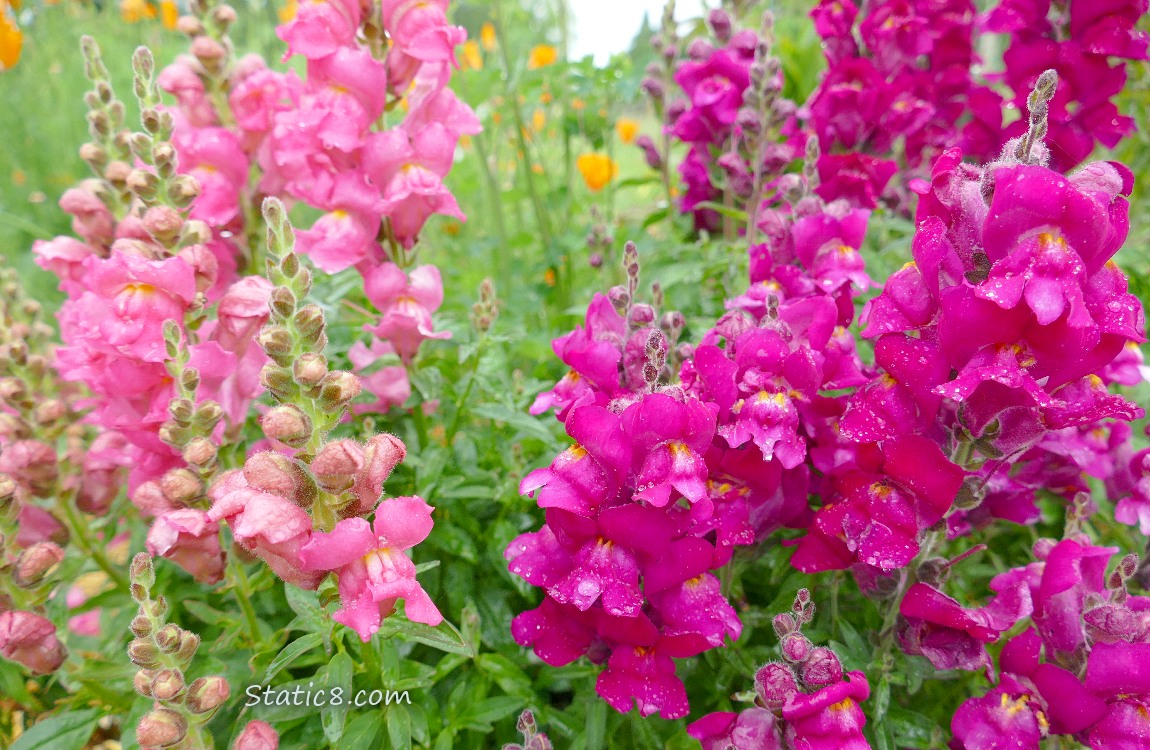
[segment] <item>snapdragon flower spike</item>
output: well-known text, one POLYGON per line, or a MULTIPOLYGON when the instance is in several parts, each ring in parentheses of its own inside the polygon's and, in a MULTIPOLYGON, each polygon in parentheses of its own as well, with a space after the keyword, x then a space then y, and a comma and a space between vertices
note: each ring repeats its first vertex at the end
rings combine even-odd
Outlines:
POLYGON ((334 620, 353 628, 365 643, 378 631, 382 620, 394 611, 398 600, 403 599, 406 615, 410 620, 434 626, 443 621, 442 615, 417 581, 415 565, 405 552, 426 539, 433 526, 431 515, 433 508, 419 497, 401 497, 387 500, 377 507, 373 525, 360 517, 341 520, 331 532, 316 531, 298 553, 305 571, 337 571, 342 608, 334 615, 334 620))
MULTIPOLYGON (((888 185, 900 168, 894 157, 899 151, 912 175, 958 137, 958 125, 970 99, 982 95, 983 87, 975 85, 971 72, 978 60, 973 48, 974 4, 968 0, 941 4, 890 0, 863 4, 862 14, 854 3, 823 0, 810 13, 822 41, 829 68, 800 114, 817 134, 820 151, 816 166, 821 180, 817 193, 825 199, 843 198, 860 207, 872 208, 881 200, 906 210, 905 185, 888 185)), ((993 143, 984 157, 994 156, 998 143, 993 143)))
MULTIPOLYGON (((1013 91, 1013 105, 1021 108, 1036 79, 1046 69, 1055 69, 1064 82, 1049 108, 1049 140, 1051 144, 1051 167, 1066 173, 1090 156, 1097 143, 1112 149, 1136 130, 1133 118, 1120 114, 1113 98, 1124 88, 1127 78, 1126 61, 1150 60, 1150 35, 1137 27, 1147 11, 1146 4, 1137 0, 1098 4, 1077 0, 1064 6, 1006 0, 993 7, 981 21, 985 31, 1011 35, 1004 56, 1005 66, 1004 81, 1013 91)), ((1017 137, 1027 128, 1024 120, 1001 128, 1001 103, 996 102, 993 123, 1001 141, 1017 137)))
POLYGON ((873 456, 859 453, 859 465, 833 477, 833 494, 830 502, 818 510, 806 536, 799 541, 791 562, 798 570, 811 573, 823 570, 844 569, 857 562, 885 570, 899 569, 910 563, 919 551, 919 535, 946 515, 959 491, 965 472, 946 457, 933 441, 917 435, 902 435, 882 442, 873 456))
POLYGON ((956 712, 953 728, 961 747, 978 747, 977 740, 992 731, 1005 731, 1036 748, 1038 739, 1053 734, 1073 735, 1090 748, 1136 747, 1150 730, 1145 710, 1150 701, 1150 678, 1142 666, 1150 650, 1150 603, 1143 597, 1129 596, 1125 581, 1136 572, 1137 557, 1129 554, 1108 576, 1105 569, 1115 549, 1096 547, 1086 537, 1076 535, 1058 542, 1046 539, 1035 544, 1037 563, 1002 574, 991 582, 993 588, 1027 585, 1035 602, 1032 626, 1006 644, 998 663, 1003 673, 999 686, 984 698, 972 698, 956 712))
POLYGON ((699 741, 705 750, 753 750, 794 748, 870 750, 862 731, 866 719, 858 703, 869 697, 869 685, 863 672, 853 671, 845 674, 838 656, 829 648, 812 646, 801 633, 801 627, 813 619, 814 609, 809 592, 804 589, 799 592, 792 609, 798 617, 786 612, 775 617, 775 629, 782 642, 783 662, 769 662, 755 673, 755 705, 740 712, 718 712, 707 715, 688 726, 687 733, 699 741))

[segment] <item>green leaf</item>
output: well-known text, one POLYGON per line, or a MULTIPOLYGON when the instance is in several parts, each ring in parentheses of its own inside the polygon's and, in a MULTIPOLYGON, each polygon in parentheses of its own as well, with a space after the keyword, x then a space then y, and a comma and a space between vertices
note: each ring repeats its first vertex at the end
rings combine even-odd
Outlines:
POLYGON ((526 702, 521 698, 505 696, 484 699, 469 706, 456 719, 456 725, 476 728, 482 730, 492 722, 497 721, 519 711, 526 702))
POLYGON ((697 203, 694 210, 712 210, 721 215, 744 223, 748 221, 748 217, 745 211, 714 202, 709 201, 697 203))
POLYGON ((455 730, 448 728, 441 732, 438 736, 433 747, 433 750, 453 750, 455 735, 455 730))
POLYGON ((341 746, 351 748, 369 748, 377 746, 377 739, 383 723, 383 717, 377 712, 366 712, 358 715, 348 723, 342 738, 341 746))
POLYGON ((343 698, 340 704, 336 705, 331 703, 321 709, 321 719, 325 736, 333 746, 339 746, 339 742, 344 732, 348 706, 349 702, 353 699, 352 692, 352 681, 353 665, 350 657, 344 652, 339 652, 332 659, 326 669, 326 680, 329 690, 339 689, 343 690, 343 698))
POLYGON ((395 705, 388 708, 386 714, 387 731, 391 742, 391 747, 395 750, 411 750, 412 744, 412 725, 410 712, 403 705, 395 705))
POLYGON ((471 657, 476 655, 475 649, 468 643, 454 626, 446 620, 437 627, 412 622, 394 615, 386 619, 381 633, 384 638, 399 635, 409 640, 425 644, 446 652, 471 657))
POLYGON ((39 722, 26 732, 11 746, 10 750, 83 750, 95 728, 96 723, 102 712, 93 708, 80 711, 66 711, 47 718, 39 722))
POLYGON ((520 696, 527 698, 532 694, 530 678, 523 670, 506 657, 500 654, 481 654, 476 661, 480 669, 490 674, 502 690, 509 695, 520 696))
POLYGON ((319 646, 323 640, 322 636, 317 633, 308 633, 288 644, 272 661, 268 666, 265 672, 262 684, 266 685, 270 684, 273 677, 289 664, 303 654, 319 646))
POLYGON ((186 600, 181 602, 181 605, 187 609, 191 614, 204 623, 215 625, 234 622, 234 618, 225 613, 213 608, 202 602, 194 600, 186 600))
POLYGON ((587 712, 585 736, 585 747, 589 750, 600 750, 606 746, 606 726, 607 714, 606 710, 607 704, 601 700, 593 700, 587 712))

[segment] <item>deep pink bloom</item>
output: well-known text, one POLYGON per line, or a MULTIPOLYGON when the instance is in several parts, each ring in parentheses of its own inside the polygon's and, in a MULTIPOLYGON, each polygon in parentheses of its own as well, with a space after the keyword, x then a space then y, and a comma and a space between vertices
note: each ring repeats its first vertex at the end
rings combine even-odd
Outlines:
POLYGON ((864 673, 855 671, 847 674, 846 679, 822 688, 811 694, 796 693, 782 707, 782 715, 787 724, 785 735, 787 741, 796 747, 803 747, 812 750, 869 750, 869 745, 861 730, 867 721, 858 703, 869 697, 870 689, 864 673))
POLYGON ((753 707, 736 714, 732 712, 718 712, 710 714, 689 724, 687 728, 688 734, 700 742, 704 750, 728 750, 733 747, 737 750, 784 750, 778 718, 770 711, 757 707, 753 707))
POLYGON ((330 532, 316 532, 299 553, 305 569, 315 571, 337 570, 342 607, 334 616, 335 620, 354 629, 365 643, 378 631, 382 619, 394 612, 398 599, 404 599, 406 616, 415 622, 437 625, 444 620, 435 605, 417 581, 415 565, 404 552, 424 540, 433 529, 432 508, 418 496, 389 499, 377 507, 374 525, 361 518, 344 519, 330 532))

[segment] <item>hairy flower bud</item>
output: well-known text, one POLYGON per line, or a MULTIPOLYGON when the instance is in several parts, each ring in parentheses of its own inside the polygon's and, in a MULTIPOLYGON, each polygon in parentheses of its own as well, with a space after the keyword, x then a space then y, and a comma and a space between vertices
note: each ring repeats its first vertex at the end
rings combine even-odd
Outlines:
POLYGON ((168 654, 175 653, 179 648, 184 631, 177 625, 170 623, 165 625, 156 633, 155 642, 163 652, 168 654))
POLYGON ((253 487, 291 500, 302 507, 309 507, 315 499, 317 492, 315 481, 298 462, 275 451, 264 451, 253 455, 246 461, 242 470, 245 480, 253 487))
POLYGON ((169 471, 161 478, 160 483, 161 490, 168 501, 177 506, 186 506, 204 494, 204 486, 202 480, 193 472, 186 468, 177 468, 169 471))
POLYGON ((318 353, 307 352, 299 356, 293 364, 293 375, 297 383, 306 386, 314 386, 321 382, 328 373, 327 359, 318 353))
POLYGON ((168 206, 157 205, 150 208, 145 212, 142 220, 145 230, 161 243, 166 243, 178 237, 183 226, 183 219, 179 212, 168 206))
POLYGON ((226 679, 220 676, 200 677, 192 682, 188 689, 186 704, 193 713, 200 714, 206 713, 220 707, 230 694, 230 687, 226 679))
POLYGON ((137 740, 142 747, 169 747, 183 740, 187 733, 188 728, 186 719, 178 713, 172 710, 164 708, 158 708, 144 715, 140 720, 137 726, 137 740))
POLYGON ((159 651, 151 641, 137 638, 130 643, 128 649, 128 655, 131 661, 138 666, 148 669, 153 669, 159 667, 159 651))
POLYGON ((794 663, 799 663, 805 661, 811 650, 812 643, 799 633, 795 632, 790 634, 783 639, 782 644, 782 656, 788 661, 794 663))
POLYGON ((352 488, 359 501, 359 512, 365 513, 374 508, 382 495, 384 483, 395 467, 406 458, 406 447, 398 437, 385 433, 373 436, 367 443, 364 450, 362 468, 357 474, 352 488))
POLYGON ((201 640, 197 634, 186 631, 181 631, 179 646, 176 652, 177 658, 185 662, 190 661, 194 655, 200 644, 201 640))
POLYGON ((145 669, 140 669, 133 675, 133 685, 138 694, 147 697, 152 697, 151 690, 151 685, 154 675, 153 671, 145 669))
POLYGON ((217 457, 218 449, 214 442, 210 439, 202 436, 198 436, 189 441, 185 447, 182 456, 183 460, 192 465, 204 467, 210 465, 217 457))
POLYGON ((321 382, 320 402, 323 407, 329 409, 339 408, 347 404, 361 393, 362 387, 360 379, 351 372, 343 371, 330 372, 321 382))
POLYGON ((141 615, 136 615, 129 624, 129 628, 133 634, 140 638, 146 638, 152 634, 153 626, 151 620, 145 616, 141 615))
POLYGON ((819 687, 837 683, 842 679, 843 671, 841 662, 836 654, 829 648, 820 646, 811 650, 805 663, 801 668, 801 675, 803 682, 812 687, 819 687))
POLYGON ((772 662, 765 665, 756 672, 754 680, 756 693, 767 709, 776 710, 780 708, 798 691, 794 675, 790 668, 784 664, 772 662))
POLYGON ((155 584, 155 575, 151 558, 147 553, 141 552, 136 554, 131 563, 129 571, 131 581, 144 587, 149 589, 155 584))
POLYGON ((706 21, 712 32, 718 41, 722 44, 726 44, 731 37, 732 29, 732 21, 730 15, 725 11, 721 9, 713 9, 708 13, 706 21))
POLYGON ((310 418, 297 407, 291 404, 281 404, 268 411, 261 420, 261 425, 265 434, 268 438, 280 441, 291 447, 298 448, 303 446, 311 438, 313 426, 310 418))
POLYGON ((58 545, 49 541, 34 544, 23 551, 16 562, 13 579, 17 586, 28 587, 36 585, 52 572, 64 558, 64 550, 58 545))
POLYGON ((182 672, 177 669, 164 669, 157 672, 151 682, 149 688, 150 694, 157 699, 166 701, 174 699, 185 688, 185 680, 182 672))
POLYGON ((265 722, 257 720, 253 720, 246 725, 233 744, 232 750, 278 750, 279 744, 279 737, 275 730, 265 722))
POLYGON ((356 475, 364 465, 364 447, 353 441, 344 439, 327 443, 316 454, 309 464, 319 486, 332 493, 340 493, 351 487, 356 475))

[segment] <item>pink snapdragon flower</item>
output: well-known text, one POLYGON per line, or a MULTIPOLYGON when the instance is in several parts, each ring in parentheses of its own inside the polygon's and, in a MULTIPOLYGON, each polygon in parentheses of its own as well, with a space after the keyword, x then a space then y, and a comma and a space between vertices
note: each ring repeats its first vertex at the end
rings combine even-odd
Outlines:
POLYGON ((357 0, 306 0, 298 8, 296 15, 291 21, 276 28, 276 35, 287 44, 284 60, 293 55, 299 55, 311 60, 325 57, 334 54, 340 49, 353 45, 361 20, 361 3, 357 0))
POLYGON ((224 554, 220 547, 217 523, 208 518, 207 512, 193 508, 172 510, 159 516, 148 531, 147 544, 149 554, 168 558, 193 575, 197 581, 210 585, 222 581, 225 565, 224 554))
POLYGON ((342 608, 333 616, 335 620, 354 629, 366 643, 379 629, 381 620, 393 612, 399 599, 404 599, 406 616, 414 622, 437 625, 444 620, 438 609, 417 581, 415 565, 404 552, 426 539, 433 526, 431 515, 433 508, 418 496, 389 499, 377 507, 374 525, 361 518, 344 519, 330 532, 316 532, 299 553, 306 571, 337 571, 342 608))
POLYGON ((212 522, 227 521, 237 542, 249 551, 263 559, 276 574, 286 581, 303 589, 314 589, 323 578, 323 573, 305 568, 300 553, 311 537, 312 521, 305 510, 288 498, 252 486, 243 471, 230 471, 220 476, 208 492, 213 504, 205 517, 212 522))
POLYGON ((365 269, 365 294, 383 317, 377 325, 364 327, 377 336, 390 342, 396 352, 405 363, 410 363, 414 358, 422 342, 427 339, 449 339, 452 335, 450 331, 435 331, 432 316, 443 302, 443 286, 438 268, 430 265, 419 266, 406 273, 395 263, 386 263, 365 269))
POLYGON ((446 11, 450 0, 431 0, 427 2, 412 3, 408 0, 383 0, 381 7, 383 25, 399 50, 406 55, 423 62, 455 61, 455 47, 464 43, 467 38, 467 31, 461 27, 448 25, 446 11))
POLYGON ((0 612, 0 656, 24 665, 34 674, 46 674, 56 671, 65 659, 67 652, 56 636, 56 626, 49 620, 33 613, 16 610, 0 612))

